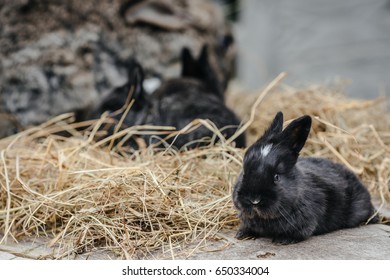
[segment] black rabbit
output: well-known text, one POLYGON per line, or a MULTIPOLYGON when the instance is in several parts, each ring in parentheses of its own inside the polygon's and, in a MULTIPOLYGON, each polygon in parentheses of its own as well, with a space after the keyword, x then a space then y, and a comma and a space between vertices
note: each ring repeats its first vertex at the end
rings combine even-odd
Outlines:
MULTIPOLYGON (((129 59, 128 64, 128 79, 124 85, 117 87, 98 103, 78 111, 76 111, 75 116, 76 121, 78 122, 90 119, 99 119, 103 113, 107 113, 110 120, 103 125, 102 129, 106 131, 106 136, 113 135, 116 129, 121 130, 132 126, 145 124, 149 122, 151 115, 149 112, 151 109, 151 104, 143 87, 144 75, 143 68, 136 59, 129 59), (120 127, 121 128, 116 128, 125 112, 126 114, 120 127), (130 104, 134 99, 134 102, 127 112, 127 108, 130 104)), ((129 137, 125 144, 137 149, 138 145, 134 139, 134 137, 129 137)), ((118 143, 121 139, 118 139, 114 142, 118 143)))
POLYGON ((145 123, 146 121, 150 104, 143 87, 144 75, 142 66, 134 59, 130 59, 128 63, 128 68, 129 70, 127 82, 123 85, 116 88, 108 95, 96 106, 85 113, 86 114, 80 118, 85 119, 98 119, 104 112, 108 112, 111 117, 119 121, 126 108, 130 103, 133 98, 135 102, 131 107, 125 118, 124 123, 127 127, 135 125, 139 125, 145 123))
MULTIPOLYGON (((133 92, 131 97, 135 101, 124 120, 122 128, 143 124, 163 126, 172 126, 179 130, 183 128, 195 119, 209 119, 218 127, 227 138, 235 133, 240 122, 233 112, 224 104, 224 86, 220 83, 216 73, 212 68, 209 62, 207 47, 203 46, 199 58, 195 59, 187 48, 183 48, 181 56, 182 68, 182 73, 181 77, 168 80, 162 83, 160 87, 151 95, 146 94, 142 86, 144 78, 142 66, 136 61, 132 60, 129 66, 129 78, 126 84, 117 88, 111 93, 96 107, 83 116, 79 115, 78 119, 99 118, 102 113, 108 111, 110 116, 119 121, 129 100, 129 93, 133 92)), ((179 148, 185 146, 189 148, 198 147, 208 142, 197 141, 204 138, 211 138, 214 133, 207 128, 202 126, 187 134, 183 134, 166 139, 167 143, 179 148)), ((235 141, 237 147, 245 147, 245 135, 241 134, 235 141)), ((147 144, 159 142, 159 138, 148 135, 143 136, 147 144)), ((108 130, 108 134, 113 134, 113 125, 108 130)))
MULTIPOLYGON (((182 62, 182 73, 181 77, 172 79, 166 81, 154 92, 151 100, 153 104, 153 124, 169 126, 174 126, 179 130, 195 119, 209 119, 220 129, 227 139, 234 134, 239 126, 240 122, 236 116, 224 103, 224 93, 225 87, 218 78, 216 73, 210 65, 207 46, 204 45, 197 60, 192 55, 188 48, 183 48, 181 56, 182 62)), ((176 138, 173 144, 179 148, 183 146, 192 147, 203 145, 203 142, 195 142, 193 141, 212 136, 213 132, 202 126, 188 134, 183 134, 176 138), (189 145, 190 142, 194 143, 189 145)), ((241 134, 235 141, 237 147, 245 147, 245 135, 241 134)))
POLYGON ((224 100, 224 93, 227 85, 227 81, 226 81, 218 75, 216 70, 212 68, 209 57, 208 53, 208 49, 207 45, 204 45, 201 50, 198 59, 195 59, 192 55, 191 51, 186 47, 182 49, 181 58, 182 69, 181 76, 183 78, 188 78, 192 80, 197 80, 198 82, 202 82, 203 86, 207 88, 208 94, 216 95, 222 100, 224 100))
POLYGON ((249 147, 244 157, 243 169, 238 178, 233 191, 233 202, 238 210, 241 224, 235 238, 241 239, 249 237, 272 237, 274 243, 287 244, 299 242, 313 235, 317 235, 333 231, 338 229, 355 227, 365 223, 373 216, 371 223, 378 221, 378 215, 374 216, 375 210, 370 200, 370 195, 366 188, 352 172, 345 167, 341 165, 322 158, 308 157, 298 157, 307 139, 311 126, 311 117, 306 115, 293 121, 283 130, 283 114, 279 111, 271 124, 262 137, 249 147))

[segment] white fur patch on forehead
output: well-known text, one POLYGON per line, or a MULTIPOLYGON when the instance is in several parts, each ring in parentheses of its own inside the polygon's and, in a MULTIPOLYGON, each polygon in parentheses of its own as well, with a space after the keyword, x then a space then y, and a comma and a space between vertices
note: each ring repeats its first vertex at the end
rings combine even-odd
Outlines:
POLYGON ((260 153, 262 157, 266 157, 270 152, 272 148, 272 144, 268 144, 262 147, 261 148, 260 153))

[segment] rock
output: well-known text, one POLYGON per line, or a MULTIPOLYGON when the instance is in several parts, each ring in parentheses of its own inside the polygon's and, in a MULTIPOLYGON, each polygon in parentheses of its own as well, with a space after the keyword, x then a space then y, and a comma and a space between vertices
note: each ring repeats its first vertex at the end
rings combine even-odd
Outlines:
POLYGON ((18 122, 12 115, 4 113, 0 113, 0 138, 2 138, 16 133, 21 129, 21 125, 18 122))
POLYGON ((156 77, 163 79, 178 76, 180 72, 179 57, 181 49, 186 45, 196 54, 204 43, 210 44, 212 63, 218 71, 221 81, 227 78, 232 69, 235 52, 231 34, 224 20, 221 9, 210 1, 169 0, 159 1, 150 0, 132 1, 109 0, 73 1, 18 0, 14 1, 9 0, 0 5, 0 113, 9 115, 19 124, 12 129, 4 129, 9 125, 2 121, 0 125, 0 136, 6 136, 25 127, 41 123, 58 114, 84 108, 96 103, 116 87, 124 84, 127 76, 127 61, 134 57, 144 66, 147 77, 156 77))

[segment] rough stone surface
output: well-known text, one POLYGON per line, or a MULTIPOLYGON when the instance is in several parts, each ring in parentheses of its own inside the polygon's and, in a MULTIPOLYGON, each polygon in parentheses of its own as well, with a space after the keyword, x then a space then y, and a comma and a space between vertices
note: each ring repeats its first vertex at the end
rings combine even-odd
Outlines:
POLYGON ((213 54, 215 67, 222 71, 229 71, 229 64, 232 60, 232 52, 224 52, 222 57, 220 50, 224 45, 224 40, 230 36, 221 9, 210 1, 168 0, 159 1, 151 0, 132 1, 114 0, 69 1, 23 0, 4 0, 0 4, 0 113, 10 114, 16 122, 0 123, 1 136, 5 136, 24 127, 41 123, 53 116, 85 107, 95 102, 116 87, 124 84, 127 78, 127 60, 132 57, 138 59, 145 68, 147 77, 155 76, 163 79, 169 77, 178 76, 180 71, 178 62, 181 49, 186 45, 196 54, 204 43, 208 43, 213 54))

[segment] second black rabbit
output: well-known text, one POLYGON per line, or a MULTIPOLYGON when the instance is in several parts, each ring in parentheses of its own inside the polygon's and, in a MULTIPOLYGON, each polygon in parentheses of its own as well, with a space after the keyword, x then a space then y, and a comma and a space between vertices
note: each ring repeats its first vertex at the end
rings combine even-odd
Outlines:
MULTIPOLYGON (((194 119, 206 119, 211 120, 222 133, 227 138, 231 137, 236 131, 239 126, 240 122, 234 113, 224 104, 224 95, 225 87, 218 79, 209 62, 207 46, 203 46, 198 59, 193 58, 191 52, 186 48, 183 49, 181 54, 182 64, 182 73, 181 77, 172 79, 165 82, 154 93, 151 100, 153 105, 153 124, 167 126, 173 126, 180 130, 194 119)), ((179 148, 185 145, 188 147, 194 147, 202 145, 204 143, 195 141, 203 138, 211 138, 214 133, 205 127, 201 126, 194 131, 188 134, 183 134, 175 139, 174 145, 179 148)), ((237 147, 245 147, 245 135, 241 134, 235 141, 237 147)))
MULTIPOLYGON (((209 62, 207 46, 204 46, 198 58, 194 58, 188 49, 184 48, 181 55, 182 73, 181 77, 171 79, 166 81, 151 95, 146 94, 142 85, 144 79, 142 66, 132 59, 129 69, 129 76, 128 83, 116 89, 110 94, 95 108, 89 111, 83 118, 97 118, 106 111, 118 122, 122 116, 124 109, 130 100, 129 96, 131 92, 134 103, 124 120, 122 128, 134 125, 143 125, 172 126, 179 130, 183 128, 195 119, 207 119, 213 122, 226 138, 232 137, 241 123, 236 116, 224 103, 224 95, 225 87, 217 77, 209 62)), ((205 127, 201 126, 191 132, 166 139, 162 141, 178 148, 185 147, 192 148, 208 144, 208 140, 204 142, 200 139, 211 138, 214 133, 205 127)), ((161 138, 152 135, 143 135, 144 140, 149 144, 160 142, 161 138)), ((245 147, 245 135, 241 134, 235 141, 237 147, 245 147)), ((109 128, 108 133, 113 134, 113 128, 109 128)))

